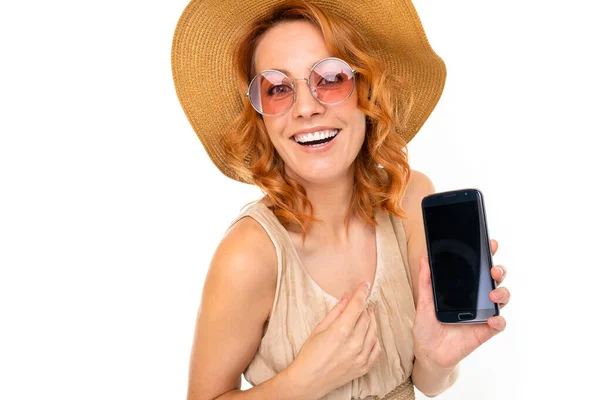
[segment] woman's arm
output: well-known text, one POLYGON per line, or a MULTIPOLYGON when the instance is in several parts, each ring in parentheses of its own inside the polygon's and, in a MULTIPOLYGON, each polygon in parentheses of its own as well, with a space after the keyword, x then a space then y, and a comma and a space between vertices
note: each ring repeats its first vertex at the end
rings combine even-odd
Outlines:
MULTIPOLYGON (((419 294, 419 272, 420 256, 427 255, 426 243, 421 206, 422 199, 427 195, 435 193, 435 189, 431 180, 424 173, 411 169, 411 178, 402 204, 403 208, 409 215, 408 219, 404 220, 404 224, 406 231, 408 255, 413 291, 413 296, 416 307, 419 294)), ((416 350, 412 376, 413 383, 418 390, 429 397, 436 396, 450 387, 457 379, 459 372, 458 364, 449 368, 442 368, 419 357, 416 350)))
POLYGON ((259 400, 270 399, 293 400, 309 400, 316 399, 309 394, 304 387, 300 386, 300 382, 296 381, 291 375, 290 370, 286 368, 272 378, 248 390, 244 391, 237 389, 230 391, 215 399, 216 400, 259 400))
MULTIPOLYGON (((441 393, 453 384, 458 374, 458 363, 487 341, 505 329, 506 322, 503 316, 494 316, 487 319, 486 323, 474 324, 443 324, 436 317, 429 262, 427 256, 426 242, 421 209, 421 201, 423 197, 434 192, 433 183, 424 175, 418 172, 412 182, 411 194, 407 199, 407 210, 410 215, 409 227, 410 237, 407 232, 409 261, 414 289, 416 311, 412 331, 415 360, 413 368, 413 382, 420 391, 431 397, 441 393)), ((510 299, 510 293, 507 288, 502 287, 492 290, 488 295, 490 300, 498 304, 501 309, 510 299)), ((494 266, 490 272, 497 285, 501 284, 505 275, 505 267, 494 266)), ((498 249, 498 242, 490 239, 490 249, 492 257, 498 249)))
POLYGON ((205 280, 196 326, 190 362, 187 400, 218 400, 279 398, 292 400, 306 398, 302 387, 294 386, 301 383, 292 382, 287 369, 266 382, 246 391, 241 391, 241 375, 253 358, 260 344, 264 326, 272 306, 275 294, 277 274, 277 261, 275 249, 266 232, 256 221, 250 218, 243 218, 228 231, 216 250, 205 280))
POLYGON ((459 376, 459 364, 449 369, 444 369, 433 365, 429 365, 425 362, 421 362, 419 359, 415 358, 412 375, 413 383, 423 394, 429 397, 434 397, 441 393, 453 385, 459 376))

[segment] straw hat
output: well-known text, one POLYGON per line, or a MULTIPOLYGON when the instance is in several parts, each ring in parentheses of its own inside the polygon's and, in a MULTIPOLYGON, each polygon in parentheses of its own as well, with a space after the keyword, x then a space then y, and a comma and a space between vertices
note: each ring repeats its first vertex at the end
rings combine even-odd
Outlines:
MULTIPOLYGON (((233 56, 235 41, 252 22, 266 15, 272 7, 286 0, 191 0, 179 19, 174 35, 172 46, 172 72, 177 95, 187 117, 214 164, 228 177, 246 183, 251 183, 250 173, 242 176, 229 165, 224 149, 223 136, 226 128, 243 109, 243 101, 247 101, 239 91, 233 56)), ((365 37, 369 44, 394 72, 407 80, 413 92, 414 100, 405 130, 401 133, 406 142, 410 141, 422 126, 433 110, 441 95, 445 82, 446 72, 444 61, 431 49, 413 4, 408 0, 311 0, 307 2, 347 20, 365 37)))

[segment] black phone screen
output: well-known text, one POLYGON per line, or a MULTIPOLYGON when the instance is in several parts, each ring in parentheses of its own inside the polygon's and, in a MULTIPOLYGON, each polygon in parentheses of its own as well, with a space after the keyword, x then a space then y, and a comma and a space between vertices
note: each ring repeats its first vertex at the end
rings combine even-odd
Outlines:
POLYGON ((430 250, 430 261, 433 283, 438 312, 479 310, 494 308, 494 304, 488 297, 490 292, 493 288, 490 274, 490 261, 489 248, 485 225, 482 219, 477 200, 470 200, 449 204, 432 206, 424 208, 424 215, 430 250))

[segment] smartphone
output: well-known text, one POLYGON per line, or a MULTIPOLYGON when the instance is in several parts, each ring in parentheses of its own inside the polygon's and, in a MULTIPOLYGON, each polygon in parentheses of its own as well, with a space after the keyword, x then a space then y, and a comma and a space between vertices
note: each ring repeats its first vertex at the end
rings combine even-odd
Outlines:
POLYGON ((499 315, 499 305, 491 301, 488 294, 497 286, 491 276, 492 258, 482 192, 476 189, 469 188, 432 194, 424 197, 421 204, 422 208, 426 240, 430 267, 436 314, 438 320, 443 323, 485 323, 489 317, 499 315))

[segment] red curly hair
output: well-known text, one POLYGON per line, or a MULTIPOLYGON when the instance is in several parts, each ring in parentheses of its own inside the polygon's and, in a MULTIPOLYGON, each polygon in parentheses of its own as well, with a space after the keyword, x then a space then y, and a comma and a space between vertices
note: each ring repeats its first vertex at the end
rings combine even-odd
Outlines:
MULTIPOLYGON (((354 187, 349 208, 345 219, 346 227, 350 216, 354 214, 369 224, 376 225, 375 214, 378 209, 383 209, 394 215, 403 218, 407 216, 400 206, 410 178, 407 144, 400 134, 412 103, 409 88, 395 76, 388 74, 383 61, 372 52, 360 33, 346 21, 302 0, 292 0, 277 6, 266 17, 255 22, 241 38, 236 47, 235 57, 240 85, 240 93, 244 96, 250 81, 256 73, 254 66, 254 54, 258 41, 267 30, 280 22, 301 20, 314 24, 322 32, 326 45, 332 56, 346 60, 358 73, 355 78, 358 97, 358 107, 366 116, 365 140, 352 166, 354 173, 354 187), (397 93, 409 93, 409 96, 397 96, 397 93)), ((251 172, 254 183, 266 194, 273 205, 273 211, 282 225, 297 224, 303 231, 302 238, 303 242, 312 222, 319 222, 313 215, 313 210, 304 188, 285 173, 284 164, 270 140, 261 116, 254 110, 249 101, 245 101, 243 111, 233 122, 225 137, 226 152, 234 167, 251 172)))

